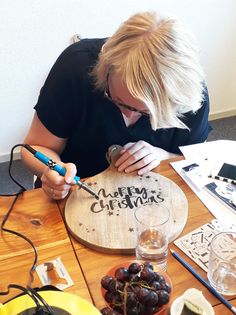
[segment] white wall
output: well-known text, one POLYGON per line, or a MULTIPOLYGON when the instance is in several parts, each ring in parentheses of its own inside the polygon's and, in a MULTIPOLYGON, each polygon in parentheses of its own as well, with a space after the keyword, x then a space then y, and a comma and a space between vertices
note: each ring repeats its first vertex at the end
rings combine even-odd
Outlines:
POLYGON ((211 114, 220 114, 227 115, 231 113, 236 113, 236 82, 235 78, 236 68, 236 0, 230 0, 147 0, 131 1, 127 0, 32 0, 0 0, 0 119, 0 161, 7 160, 9 151, 14 144, 21 143, 29 126, 33 113, 33 107, 37 100, 39 91, 53 63, 63 49, 71 43, 71 37, 78 32, 83 37, 103 37, 111 35, 116 29, 120 23, 134 13, 144 10, 160 10, 179 17, 195 35, 201 48, 201 60, 206 73, 211 101, 211 114))

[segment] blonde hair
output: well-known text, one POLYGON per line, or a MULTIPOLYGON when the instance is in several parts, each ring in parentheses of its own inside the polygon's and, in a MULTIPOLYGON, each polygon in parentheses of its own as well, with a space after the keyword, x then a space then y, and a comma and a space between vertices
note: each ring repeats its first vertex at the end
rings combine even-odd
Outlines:
POLYGON ((179 119, 185 112, 192 111, 194 112, 201 107, 204 75, 198 59, 198 52, 196 48, 192 37, 182 26, 177 20, 158 16, 154 13, 150 12, 144 12, 133 16, 123 23, 113 36, 108 39, 104 45, 99 55, 98 61, 93 71, 93 75, 95 78, 95 84, 97 88, 103 90, 107 84, 107 77, 109 73, 119 73, 123 82, 127 87, 131 95, 146 105, 150 113, 150 120, 153 129, 174 127, 183 128, 189 128, 179 119))

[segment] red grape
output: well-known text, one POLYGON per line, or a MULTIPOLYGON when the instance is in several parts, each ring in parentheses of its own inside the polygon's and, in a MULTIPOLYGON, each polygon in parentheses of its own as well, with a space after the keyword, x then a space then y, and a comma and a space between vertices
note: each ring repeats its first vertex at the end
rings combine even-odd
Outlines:
POLYGON ((161 309, 163 305, 169 303, 169 295, 171 291, 171 286, 165 279, 163 275, 154 271, 151 262, 139 263, 135 262, 130 264, 128 268, 122 267, 117 268, 114 273, 114 277, 110 276, 104 276, 101 281, 101 285, 106 290, 104 297, 110 307, 110 314, 106 307, 100 312, 104 315, 114 315, 118 314, 135 315, 153 315, 161 309))

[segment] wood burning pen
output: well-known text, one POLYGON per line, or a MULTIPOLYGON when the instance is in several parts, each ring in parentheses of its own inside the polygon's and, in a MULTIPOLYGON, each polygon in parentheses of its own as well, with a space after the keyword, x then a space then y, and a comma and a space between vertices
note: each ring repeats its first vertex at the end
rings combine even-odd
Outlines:
MULTIPOLYGON (((51 169, 55 171, 62 176, 65 176, 66 172, 66 168, 58 164, 49 158, 39 151, 37 151, 27 144, 24 144, 24 147, 30 152, 39 160, 46 165, 51 169)), ((97 199, 99 199, 99 196, 90 188, 84 183, 80 181, 80 177, 76 176, 74 176, 74 179, 76 183, 77 184, 82 188, 93 196, 97 199)))

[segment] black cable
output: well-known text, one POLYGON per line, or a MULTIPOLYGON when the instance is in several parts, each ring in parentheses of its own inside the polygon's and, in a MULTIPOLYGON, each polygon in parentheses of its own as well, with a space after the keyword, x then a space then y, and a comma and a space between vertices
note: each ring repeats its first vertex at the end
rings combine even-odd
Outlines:
POLYGON ((40 300, 47 310, 51 315, 55 314, 52 308, 48 304, 38 293, 38 292, 31 288, 31 285, 34 279, 34 277, 33 273, 37 265, 38 258, 38 254, 36 249, 33 243, 29 238, 22 234, 18 232, 8 229, 4 227, 9 216, 20 194, 27 190, 26 189, 26 188, 19 183, 13 176, 11 172, 13 157, 14 149, 17 147, 22 146, 26 146, 23 144, 17 144, 11 149, 9 166, 9 170, 8 168, 10 178, 21 188, 20 191, 14 194, 5 195, 0 195, 1 196, 15 196, 15 197, 9 209, 4 217, 0 227, 0 232, 4 231, 15 235, 23 239, 29 243, 33 249, 35 258, 31 268, 29 272, 30 276, 30 278, 27 285, 27 289, 19 285, 13 284, 9 284, 8 286, 8 290, 4 292, 0 292, 0 295, 6 295, 9 293, 9 289, 11 288, 15 288, 20 289, 26 293, 31 296, 31 297, 37 305, 36 312, 35 314, 45 314, 39 302, 40 300))
POLYGON ((9 175, 12 180, 21 188, 19 192, 14 195, 15 197, 11 206, 10 207, 3 220, 0 227, 0 230, 3 231, 13 234, 21 238, 22 238, 30 244, 33 249, 35 256, 33 264, 29 272, 30 276, 29 283, 28 281, 27 287, 31 287, 31 285, 34 279, 33 272, 35 270, 38 258, 37 250, 36 249, 32 241, 28 238, 22 234, 18 232, 4 228, 4 226, 20 194, 26 190, 24 186, 21 185, 18 181, 14 179, 11 173, 11 169, 13 160, 13 155, 15 148, 19 147, 20 146, 26 146, 23 144, 18 144, 14 146, 13 146, 11 150, 9 166, 9 175))
POLYGON ((35 314, 46 314, 43 309, 39 302, 40 300, 45 307, 49 315, 54 315, 55 313, 53 309, 48 304, 38 293, 38 292, 33 289, 24 287, 16 284, 9 284, 7 288, 7 291, 4 291, 0 292, 0 295, 8 295, 11 287, 12 288, 18 289, 29 295, 35 303, 36 305, 36 310, 35 314))
POLYGON ((32 266, 29 273, 30 273, 30 278, 28 283, 28 287, 30 287, 33 280, 34 279, 33 272, 35 270, 38 257, 37 251, 32 241, 21 233, 8 229, 4 228, 4 226, 16 202, 19 196, 22 192, 26 191, 26 188, 19 183, 12 175, 11 170, 13 159, 13 155, 15 148, 19 147, 20 146, 26 146, 23 144, 18 144, 14 146, 13 146, 11 150, 10 156, 9 169, 9 175, 12 180, 21 188, 20 191, 15 194, 7 195, 4 196, 15 196, 14 200, 6 214, 1 224, 0 229, 2 231, 4 231, 15 235, 21 238, 22 238, 30 244, 34 251, 35 256, 33 265, 32 266))
POLYGON ((24 235, 18 232, 5 228, 4 226, 19 196, 22 192, 22 191, 18 193, 17 193, 13 201, 2 222, 0 228, 1 231, 4 231, 15 235, 23 239, 29 243, 33 249, 35 257, 31 268, 29 272, 30 276, 30 278, 27 286, 30 287, 33 280, 34 279, 33 272, 35 270, 38 258, 37 250, 36 249, 32 241, 24 235))
POLYGON ((18 289, 22 291, 26 294, 27 294, 32 298, 35 303, 37 307, 37 309, 41 309, 42 308, 37 299, 32 293, 31 291, 24 287, 16 284, 9 284, 7 288, 7 291, 2 291, 1 290, 0 295, 8 295, 11 287, 12 288, 18 289))
POLYGON ((18 193, 6 194, 0 194, 0 197, 6 197, 15 196, 19 193, 17 192, 18 193))
POLYGON ((45 307, 49 313, 49 314, 53 315, 55 314, 52 308, 51 307, 43 298, 35 289, 28 288, 32 293, 34 296, 38 298, 38 300, 40 300, 45 307))
POLYGON ((10 158, 8 170, 9 175, 13 182, 19 186, 21 188, 20 191, 16 193, 10 194, 0 194, 0 196, 6 197, 10 196, 14 196, 18 195, 19 192, 27 191, 26 190, 26 188, 19 183, 13 176, 12 174, 12 170, 13 156, 15 148, 20 147, 18 146, 25 147, 25 144, 18 144, 14 146, 13 146, 10 153, 10 158))
POLYGON ((11 151, 10 156, 9 168, 8 169, 10 178, 24 191, 26 191, 26 188, 19 183, 12 175, 11 170, 13 159, 13 155, 15 148, 22 146, 20 147, 23 147, 26 145, 22 144, 16 144, 16 145, 12 147, 11 151))
POLYGON ((34 278, 33 273, 36 267, 38 256, 37 251, 33 243, 30 239, 18 232, 8 229, 4 228, 4 226, 7 220, 20 193, 18 193, 15 197, 12 204, 9 209, 2 222, 0 228, 1 231, 5 231, 6 232, 11 233, 20 237, 27 241, 32 247, 34 251, 35 257, 34 262, 30 270, 30 278, 28 283, 27 288, 25 288, 15 284, 9 284, 8 286, 8 290, 4 292, 0 292, 0 295, 5 295, 9 293, 9 288, 18 288, 20 289, 29 295, 34 299, 34 302, 36 300, 39 305, 39 307, 37 304, 37 312, 41 311, 42 308, 41 307, 38 301, 39 300, 40 300, 50 314, 55 314, 53 310, 48 304, 35 290, 30 287, 32 282, 34 278), (41 309, 39 309, 40 306, 41 309))

